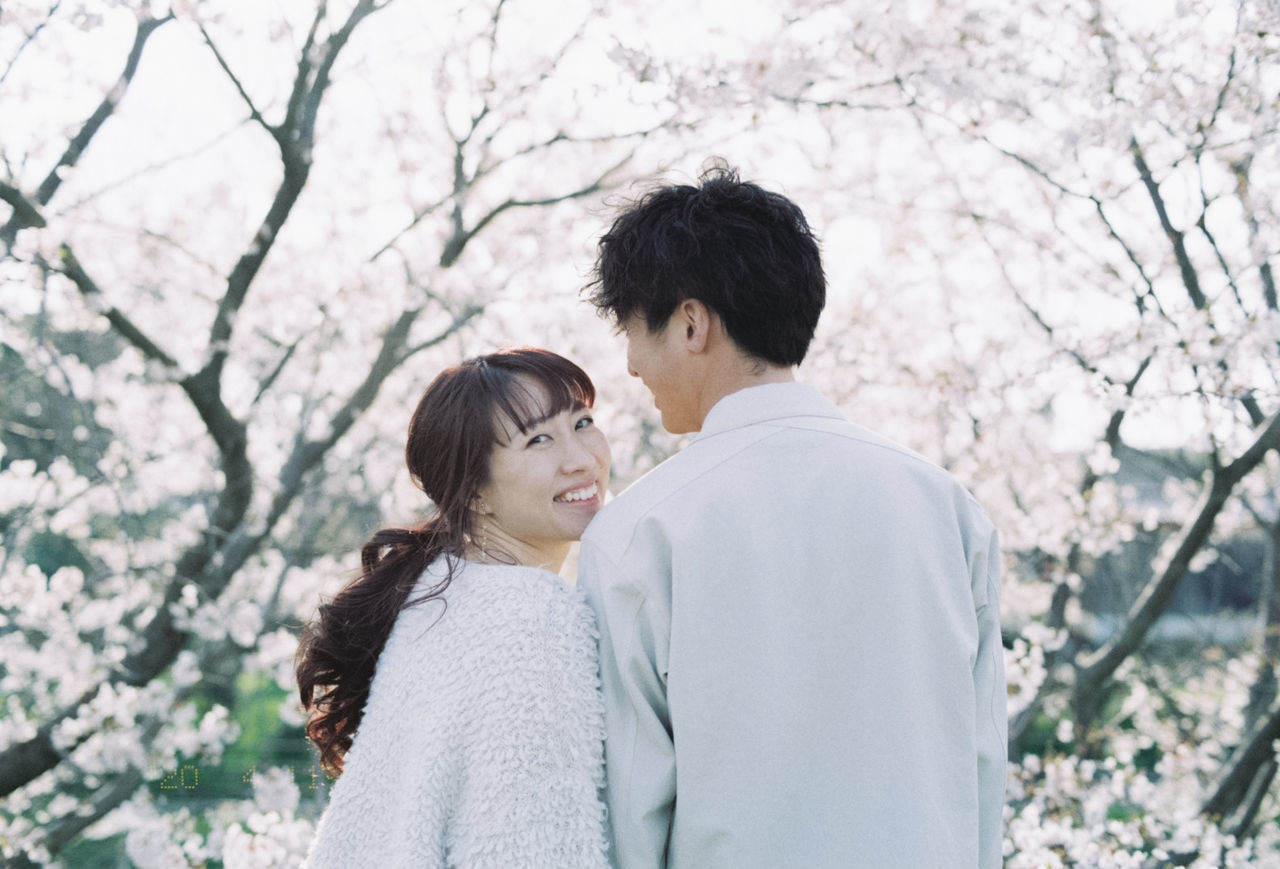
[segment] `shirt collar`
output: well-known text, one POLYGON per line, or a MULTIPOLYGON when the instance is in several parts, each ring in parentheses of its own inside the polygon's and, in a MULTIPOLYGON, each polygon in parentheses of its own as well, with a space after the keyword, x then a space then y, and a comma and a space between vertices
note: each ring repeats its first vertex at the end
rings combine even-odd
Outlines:
POLYGON ((844 418, 837 407, 813 387, 798 381, 766 384, 746 388, 723 397, 711 408, 695 440, 740 427, 783 418, 800 416, 836 418, 844 418))

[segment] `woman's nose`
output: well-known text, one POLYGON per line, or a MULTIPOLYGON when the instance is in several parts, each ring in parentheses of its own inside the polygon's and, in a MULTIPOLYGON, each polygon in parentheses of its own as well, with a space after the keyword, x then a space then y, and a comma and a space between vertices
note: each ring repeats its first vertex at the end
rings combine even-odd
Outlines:
POLYGON ((578 471, 594 467, 597 462, 595 455, 587 446, 575 437, 569 441, 562 457, 562 468, 566 471, 578 471))

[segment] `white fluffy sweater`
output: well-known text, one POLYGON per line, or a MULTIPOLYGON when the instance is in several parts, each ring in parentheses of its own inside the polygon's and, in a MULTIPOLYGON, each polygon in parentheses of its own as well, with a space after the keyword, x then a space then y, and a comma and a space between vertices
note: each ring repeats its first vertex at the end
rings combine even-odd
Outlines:
MULTIPOLYGON (((443 598, 403 609, 379 659, 368 701, 342 774, 334 784, 306 865, 314 869, 425 867, 480 869, 583 869, 607 866, 603 805, 597 793, 603 782, 603 718, 599 690, 594 616, 579 591, 542 569, 461 563, 443 598)), ((446 568, 441 558, 424 573, 415 596, 438 583, 446 568)))

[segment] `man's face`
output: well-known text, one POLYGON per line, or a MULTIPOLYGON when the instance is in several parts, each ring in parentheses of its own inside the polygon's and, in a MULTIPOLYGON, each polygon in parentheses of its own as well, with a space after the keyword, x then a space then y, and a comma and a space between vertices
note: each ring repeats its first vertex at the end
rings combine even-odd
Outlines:
POLYGON ((690 369, 688 356, 684 344, 684 332, 678 310, 661 332, 651 332, 643 317, 633 315, 621 324, 627 341, 627 364, 630 375, 639 377, 653 396, 665 429, 675 434, 697 431, 701 428, 702 420, 697 399, 696 377, 690 369))

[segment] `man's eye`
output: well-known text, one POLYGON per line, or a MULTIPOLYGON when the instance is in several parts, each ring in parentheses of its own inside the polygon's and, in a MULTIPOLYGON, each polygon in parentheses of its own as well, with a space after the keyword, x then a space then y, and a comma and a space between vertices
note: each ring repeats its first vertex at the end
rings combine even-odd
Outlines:
POLYGON ((585 429, 591 427, 594 423, 593 417, 589 416, 585 416, 578 420, 575 427, 579 430, 585 429))
POLYGON ((540 434, 533 437, 528 441, 527 446, 533 446, 550 441, 550 436, 545 434, 540 434))

